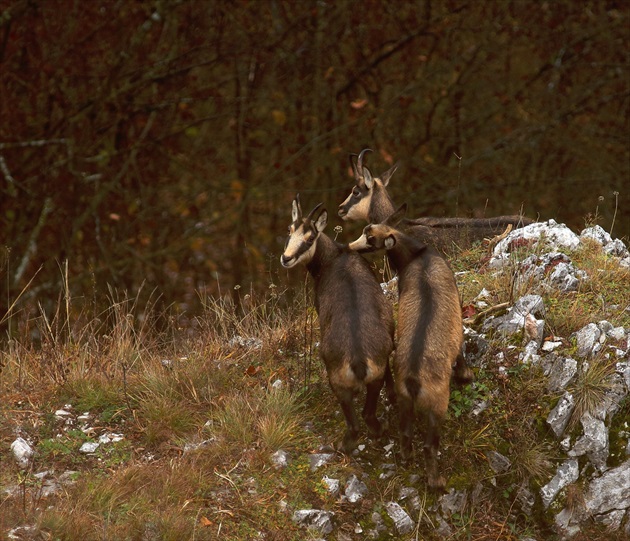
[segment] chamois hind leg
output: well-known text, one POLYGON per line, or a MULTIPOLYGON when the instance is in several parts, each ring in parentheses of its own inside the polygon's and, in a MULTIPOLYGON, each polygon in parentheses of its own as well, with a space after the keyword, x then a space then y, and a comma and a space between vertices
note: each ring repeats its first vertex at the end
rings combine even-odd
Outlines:
POLYGON ((349 454, 356 446, 359 433, 359 422, 353 406, 353 391, 350 389, 331 385, 334 392, 341 406, 347 425, 347 429, 342 440, 340 447, 340 451, 345 454, 349 454))
POLYGON ((381 436, 383 432, 383 428, 376 414, 380 392, 384 383, 384 378, 379 379, 367 384, 366 398, 362 414, 371 436, 377 438, 381 436))
POLYGON ((400 437, 401 455, 403 460, 407 465, 411 462, 413 455, 413 438, 415 421, 414 402, 408 395, 399 395, 398 398, 400 429, 400 437))
POLYGON ((465 358, 461 350, 456 359, 453 367, 454 373, 454 380, 457 384, 462 385, 468 384, 472 382, 474 378, 474 375, 472 371, 468 366, 465 358))
POLYGON ((429 411, 427 417, 428 424, 424 444, 424 454, 429 488, 434 491, 439 492, 444 492, 446 485, 446 479, 439 473, 438 460, 438 454, 440 442, 440 433, 443 415, 435 411, 429 411))

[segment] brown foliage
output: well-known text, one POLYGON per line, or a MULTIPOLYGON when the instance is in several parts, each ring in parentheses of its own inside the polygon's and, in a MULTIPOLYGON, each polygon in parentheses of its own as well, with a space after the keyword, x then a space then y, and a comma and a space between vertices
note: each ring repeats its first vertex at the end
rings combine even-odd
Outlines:
POLYGON ((197 290, 232 291, 233 286, 263 288, 278 280, 278 259, 290 202, 298 188, 312 205, 322 200, 334 210, 348 187, 347 154, 368 146, 380 152, 381 164, 404 160, 391 185, 395 200, 408 199, 415 215, 494 215, 523 211, 530 216, 552 217, 579 230, 587 213, 598 212, 603 226, 617 235, 630 235, 630 195, 624 184, 630 176, 630 151, 628 147, 627 3, 580 4, 567 0, 551 3, 367 2, 358 10, 354 2, 175 2, 75 2, 10 0, 0 12, 0 241, 7 249, 3 264, 3 302, 14 299, 36 273, 20 307, 39 301, 49 311, 65 284, 57 263, 68 260, 72 296, 100 301, 108 284, 131 293, 159 291, 163 302, 191 312, 198 308, 197 290))

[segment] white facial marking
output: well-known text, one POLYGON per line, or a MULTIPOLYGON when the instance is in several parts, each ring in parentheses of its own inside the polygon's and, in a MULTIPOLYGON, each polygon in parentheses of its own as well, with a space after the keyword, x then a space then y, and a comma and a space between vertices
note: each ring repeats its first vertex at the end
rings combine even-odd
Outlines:
POLYGON ((286 268, 291 268, 299 263, 306 264, 312 259, 315 250, 316 242, 314 242, 310 248, 296 257, 304 243, 306 243, 312 234, 311 232, 305 233, 302 226, 295 230, 292 228, 287 245, 281 258, 281 265, 286 268))
MULTIPOLYGON (((344 220, 357 221, 368 221, 368 217, 369 213, 370 203, 372 195, 372 190, 359 200, 359 201, 349 208, 347 214, 343 218, 344 220)), ((348 201, 353 197, 351 196, 345 201, 348 201)))
POLYGON ((362 234, 358 239, 352 242, 348 245, 349 249, 355 251, 369 248, 369 246, 367 242, 367 238, 365 234, 362 234))

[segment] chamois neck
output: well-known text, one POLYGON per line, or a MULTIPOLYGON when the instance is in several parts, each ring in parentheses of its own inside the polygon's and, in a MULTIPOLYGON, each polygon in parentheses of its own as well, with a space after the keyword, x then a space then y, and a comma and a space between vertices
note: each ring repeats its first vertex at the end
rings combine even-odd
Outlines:
POLYGON ((399 273, 413 260, 420 254, 427 249, 427 245, 400 231, 395 232, 396 243, 395 246, 387 252, 388 258, 393 268, 399 273))
POLYGON ((312 258, 307 265, 307 269, 313 277, 317 279, 321 273, 322 269, 331 261, 337 257, 342 250, 342 245, 332 240, 329 236, 322 232, 317 239, 316 244, 315 251, 312 258))
POLYGON ((369 219, 370 223, 381 223, 391 215, 396 210, 393 202, 387 191, 387 188, 379 181, 374 183, 369 212, 369 219))

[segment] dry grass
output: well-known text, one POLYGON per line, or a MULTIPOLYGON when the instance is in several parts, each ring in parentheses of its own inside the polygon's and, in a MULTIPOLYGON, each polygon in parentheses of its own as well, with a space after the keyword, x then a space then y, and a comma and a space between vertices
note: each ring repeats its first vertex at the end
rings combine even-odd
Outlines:
MULTIPOLYGON (((21 331, 0 353, 0 486, 20 485, 19 496, 0 498, 0 536, 17 523, 40 526, 43 538, 86 541, 108 539, 168 540, 257 539, 291 541, 304 539, 307 534, 291 522, 291 512, 297 508, 317 507, 334 511, 336 525, 347 540, 365 539, 373 511, 383 513, 385 502, 395 499, 412 474, 423 473, 422 452, 417 466, 406 468, 399 463, 393 478, 380 479, 383 462, 397 462, 397 455, 384 456, 383 442, 366 440, 361 460, 339 457, 323 471, 310 471, 308 454, 338 439, 345 423, 316 358, 317 321, 304 291, 289 303, 284 292, 273 286, 264 298, 243 294, 245 310, 237 311, 229 300, 205 299, 206 313, 197 319, 197 331, 191 337, 171 325, 167 334, 160 332, 151 309, 111 293, 111 307, 96 315, 75 314, 70 297, 62 294, 54 314, 11 323, 21 331), (52 412, 69 403, 75 413, 90 412, 98 434, 106 430, 125 434, 121 443, 88 456, 78 453, 79 445, 95 438, 78 430, 67 432, 52 412), (369 494, 360 504, 350 504, 328 494, 320 481, 324 473, 344 481, 354 472, 368 483, 369 494), (58 474, 69 468, 79 470, 77 482, 53 497, 41 497, 41 482, 33 474, 45 469, 56 469, 58 474), (18 427, 38 451, 31 469, 21 473, 7 451, 18 427), (270 457, 278 448, 289 452, 291 462, 284 470, 275 470, 270 457), (364 533, 354 533, 359 523, 364 533)), ((441 461, 452 488, 468 490, 483 485, 482 492, 451 520, 452 540, 542 538, 551 532, 545 516, 519 514, 513 486, 537 487, 548 481, 557 457, 545 436, 546 406, 552 403, 539 370, 522 368, 517 351, 492 338, 486 368, 477 370, 476 385, 453 392, 451 414, 445 423, 441 461), (509 457, 512 467, 500 476, 491 471, 485 454, 494 449, 509 457), (488 400, 488 408, 476 417, 471 412, 478 400, 488 400), (504 375, 493 360, 501 351, 504 375)), ((573 294, 545 293, 547 331, 567 337, 586 323, 606 318, 614 325, 630 327, 628 273, 613 267, 600 251, 588 245, 573 256, 576 266, 587 271, 589 279, 573 294)), ((491 292, 491 303, 506 302, 528 290, 511 272, 497 273, 487 270, 487 249, 477 246, 454 259, 464 304, 469 303, 484 287, 491 292)), ((613 365, 602 357, 592 360, 571 386, 576 402, 575 420, 597 405, 608 388, 613 365)), ((419 524, 409 539, 436 541, 435 497, 418 485, 420 511, 410 511, 419 524)), ((569 490, 567 505, 579 504, 577 488, 569 490)), ((396 418, 392 416, 390 434, 395 435, 396 418)), ((605 537, 593 526, 593 539, 605 537)))

